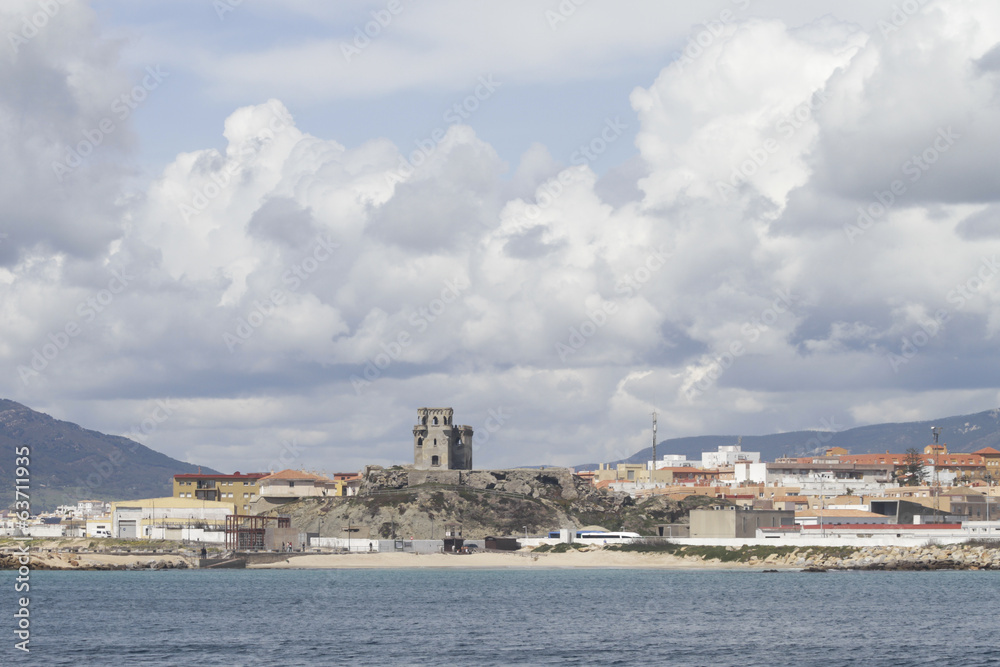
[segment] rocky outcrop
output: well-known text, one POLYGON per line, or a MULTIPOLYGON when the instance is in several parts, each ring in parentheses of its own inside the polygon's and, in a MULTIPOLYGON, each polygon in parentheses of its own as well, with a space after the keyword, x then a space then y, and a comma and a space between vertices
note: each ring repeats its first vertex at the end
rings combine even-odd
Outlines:
POLYGON ((740 561, 751 564, 770 565, 819 570, 995 570, 1000 569, 1000 546, 974 544, 934 545, 919 547, 803 547, 779 553, 773 553, 763 559, 753 555, 740 561))
POLYGON ((1000 548, 979 545, 957 544, 955 545, 936 545, 920 547, 864 547, 845 557, 821 557, 809 560, 810 565, 832 569, 873 570, 936 570, 940 569, 961 570, 991 570, 1000 569, 1000 548))
POLYGON ((701 495, 678 502, 659 496, 639 503, 627 495, 597 489, 564 468, 452 471, 428 471, 399 467, 386 468, 371 466, 365 470, 359 496, 344 498, 317 498, 286 505, 273 512, 292 517, 292 526, 303 532, 329 537, 346 537, 346 530, 359 539, 416 538, 443 538, 446 524, 461 528, 462 536, 467 539, 509 535, 542 534, 561 528, 577 528, 596 524, 611 530, 627 530, 652 535, 656 524, 685 521, 689 509, 712 501, 701 495))
POLYGON ((607 495, 577 477, 568 468, 481 470, 466 471, 450 470, 416 470, 402 467, 384 468, 377 466, 370 466, 365 469, 360 494, 365 495, 380 491, 430 487, 435 485, 460 486, 471 489, 516 495, 531 498, 572 501, 587 497, 607 497, 607 495))
MULTIPOLYGON (((96 556, 92 559, 86 555, 71 553, 45 554, 30 552, 28 566, 31 571, 50 570, 137 570, 186 569, 193 566, 185 557, 166 555, 155 557, 142 556, 124 557, 116 562, 109 562, 96 556)), ((0 553, 0 570, 16 570, 22 565, 17 555, 0 553)))

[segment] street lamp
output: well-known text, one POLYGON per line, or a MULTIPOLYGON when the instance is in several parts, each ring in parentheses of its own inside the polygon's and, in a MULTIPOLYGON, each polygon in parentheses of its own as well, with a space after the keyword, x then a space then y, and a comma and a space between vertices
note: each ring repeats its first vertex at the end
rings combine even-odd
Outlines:
POLYGON ((527 526, 523 526, 525 533, 525 539, 527 542, 528 538, 528 530, 527 526))

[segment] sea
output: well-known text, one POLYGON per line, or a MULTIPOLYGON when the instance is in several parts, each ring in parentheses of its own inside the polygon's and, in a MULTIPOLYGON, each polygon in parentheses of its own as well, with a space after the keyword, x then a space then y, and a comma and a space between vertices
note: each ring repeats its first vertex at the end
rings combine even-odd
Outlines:
MULTIPOLYGON (((647 665, 695 666, 1000 665, 1000 571, 768 573, 757 570, 492 569, 372 569, 368 570, 195 570, 80 572, 38 571, 30 574, 30 654, 15 650, 11 614, 4 611, 0 664, 79 665, 647 665)), ((4 609, 14 609, 14 572, 2 572, 4 609)))

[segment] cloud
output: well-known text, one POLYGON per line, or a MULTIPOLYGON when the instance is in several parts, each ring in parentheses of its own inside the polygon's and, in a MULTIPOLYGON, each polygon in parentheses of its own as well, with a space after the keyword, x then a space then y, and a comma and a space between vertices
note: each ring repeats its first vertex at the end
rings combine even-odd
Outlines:
MULTIPOLYGON (((0 141, 10 148, 21 193, 36 193, 49 218, 36 220, 11 185, 0 197, 14 212, 4 243, 3 359, 9 396, 84 422, 92 405, 96 428, 124 432, 154 398, 171 397, 179 406, 147 443, 170 454, 224 469, 264 469, 289 438, 304 443, 303 466, 353 469, 367 462, 406 462, 413 409, 428 404, 453 405, 461 422, 479 426, 498 408, 512 416, 476 454, 477 465, 569 464, 623 457, 648 444, 648 415, 661 410, 661 437, 717 432, 744 433, 816 427, 821 417, 858 422, 942 407, 962 412, 995 400, 999 241, 992 230, 997 81, 992 63, 1000 22, 989 4, 962 1, 944 13, 933 4, 886 33, 877 26, 892 6, 845 4, 867 22, 807 14, 800 4, 764 3, 697 39, 710 17, 674 16, 659 38, 654 20, 609 19, 609 8, 590 3, 553 31, 539 10, 536 23, 521 27, 526 5, 475 15, 450 2, 408 6, 347 71, 332 38, 268 47, 266 53, 228 53, 208 76, 232 90, 269 90, 218 121, 225 143, 179 153, 147 185, 128 191, 124 175, 131 125, 109 136, 107 158, 79 167, 57 187, 48 162, 107 112, 107 80, 134 81, 117 69, 88 12, 78 14, 76 48, 0 66, 22 91, 1 103, 0 141), (413 88, 461 88, 488 70, 525 82, 590 76, 632 30, 631 58, 670 47, 688 58, 659 57, 663 69, 629 96, 639 130, 633 157, 600 177, 586 158, 563 165, 540 143, 507 166, 495 146, 469 125, 450 122, 420 155, 383 137, 316 137, 277 95, 351 98, 413 88), (71 321, 80 331, 25 383, 18 373, 71 321), (58 103, 28 133, 15 131, 35 106, 17 100, 35 94, 58 103), (523 49, 484 36, 487 28, 526 40, 523 49), (125 271, 127 285, 112 294, 113 271, 125 271), (90 75, 56 79, 68 63, 90 75), (53 86, 36 93, 26 70, 53 86)), ((350 26, 317 4, 299 3, 295 8, 350 34, 350 26)))

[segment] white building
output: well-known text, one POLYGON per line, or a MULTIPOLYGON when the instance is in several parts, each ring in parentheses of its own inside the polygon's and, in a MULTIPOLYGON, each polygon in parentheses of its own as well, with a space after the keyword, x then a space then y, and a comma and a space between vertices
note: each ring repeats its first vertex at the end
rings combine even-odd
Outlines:
POLYGON ((739 462, 759 463, 761 459, 761 452, 743 452, 740 444, 732 445, 719 446, 717 452, 702 452, 702 463, 701 467, 704 469, 714 469, 734 467, 739 462))
MULTIPOLYGON (((661 460, 655 462, 656 470, 674 467, 698 467, 699 462, 687 459, 685 455, 673 454, 665 454, 661 460)), ((647 461, 647 470, 653 469, 654 461, 647 461)))
POLYGON ((308 497, 336 496, 338 488, 344 484, 322 476, 302 471, 292 470, 284 470, 259 479, 259 497, 267 499, 290 499, 308 497))
POLYGON ((767 481, 767 464, 763 462, 740 461, 734 464, 734 483, 738 486, 745 483, 754 484, 765 484, 767 481))
POLYGON ((110 537, 114 534, 112 531, 112 518, 109 514, 101 517, 94 517, 86 519, 86 537, 110 537))
POLYGON ((227 514, 236 514, 235 505, 230 502, 223 502, 194 499, 166 497, 126 501, 112 502, 112 538, 152 538, 174 540, 191 539, 192 528, 212 532, 224 531, 227 514))
POLYGON ((107 515, 110 511, 110 503, 98 500, 83 500, 78 501, 74 515, 77 518, 87 518, 97 516, 102 516, 107 515))

